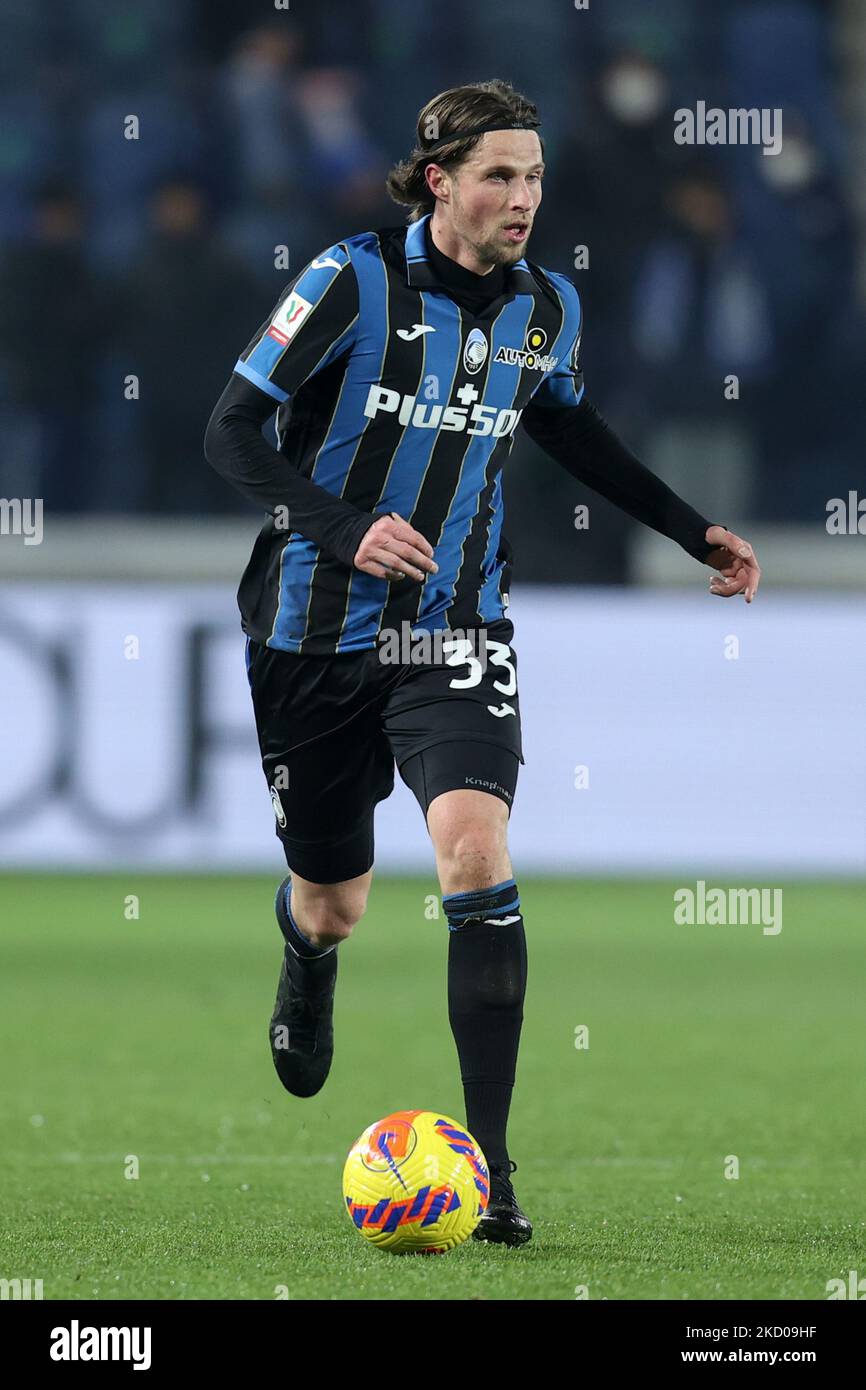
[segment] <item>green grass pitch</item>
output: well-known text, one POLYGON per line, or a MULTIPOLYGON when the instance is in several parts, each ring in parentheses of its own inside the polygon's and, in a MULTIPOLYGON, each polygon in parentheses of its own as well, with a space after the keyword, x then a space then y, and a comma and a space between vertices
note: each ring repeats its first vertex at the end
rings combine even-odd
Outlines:
POLYGON ((368 1123, 398 1108, 432 1108, 465 1119, 445 996, 446 923, 425 916, 434 879, 376 879, 367 916, 341 950, 334 1067, 324 1091, 310 1101, 290 1099, 272 1073, 267 1034, 282 944, 271 912, 275 878, 6 876, 0 880, 2 908, 2 1221, 0 1277, 43 1279, 44 1298, 117 1299, 294 1299, 574 1299, 584 1287, 590 1300, 825 1299, 827 1280, 866 1272, 866 1199, 862 884, 793 883, 784 889, 784 927, 778 936, 763 935, 760 926, 677 926, 673 918, 673 883, 532 879, 518 874, 530 951, 529 991, 510 1135, 519 1198, 537 1227, 534 1242, 516 1252, 471 1241, 445 1257, 396 1258, 366 1246, 342 1211, 341 1172, 347 1148, 368 1123), (138 920, 123 915, 128 894, 140 896, 138 920), (575 1048, 575 1029, 589 1028, 589 1048, 575 1048), (730 1155, 739 1160, 739 1178, 724 1176, 730 1155), (138 1158, 139 1178, 125 1177, 129 1155, 138 1158))

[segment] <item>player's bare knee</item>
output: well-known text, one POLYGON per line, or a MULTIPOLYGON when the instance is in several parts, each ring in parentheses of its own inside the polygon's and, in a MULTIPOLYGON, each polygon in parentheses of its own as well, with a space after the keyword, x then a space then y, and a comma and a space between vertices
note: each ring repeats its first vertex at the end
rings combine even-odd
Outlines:
POLYGON ((355 924, 332 915, 319 919, 308 927, 309 936, 321 947, 339 944, 347 939, 351 934, 355 924))
POLYGON ((317 884, 293 874, 292 889, 292 910, 299 927, 307 937, 319 946, 330 946, 346 939, 365 913, 372 880, 372 870, 359 877, 334 884, 317 884))
POLYGON ((449 834, 444 835, 436 845, 441 877, 447 885, 443 891, 452 891, 455 886, 464 892, 487 887, 502 870, 503 859, 507 857, 506 834, 505 827, 492 823, 469 822, 460 824, 449 834))
POLYGON ((330 896, 321 894, 300 908, 305 932, 320 945, 338 944, 348 938, 366 910, 367 891, 354 888, 330 896))

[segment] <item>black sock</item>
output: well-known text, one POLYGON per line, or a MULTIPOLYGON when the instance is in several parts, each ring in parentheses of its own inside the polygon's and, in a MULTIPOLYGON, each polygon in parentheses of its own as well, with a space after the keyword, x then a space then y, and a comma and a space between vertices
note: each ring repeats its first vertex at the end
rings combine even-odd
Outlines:
POLYGON ((464 1090, 467 1127, 481 1147, 489 1165, 508 1162, 506 1129, 515 1075, 527 974, 526 940, 516 886, 511 880, 477 893, 447 895, 443 900, 449 922, 448 995, 449 1019, 457 1047, 464 1090))

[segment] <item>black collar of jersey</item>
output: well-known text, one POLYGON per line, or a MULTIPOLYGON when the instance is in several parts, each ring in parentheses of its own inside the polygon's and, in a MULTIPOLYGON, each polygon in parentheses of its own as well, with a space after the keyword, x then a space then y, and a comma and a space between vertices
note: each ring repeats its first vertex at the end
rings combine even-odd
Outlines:
POLYGON ((425 223, 424 230, 426 252, 436 276, 446 289, 456 297, 458 293, 464 300, 468 298, 474 303, 488 303, 494 298, 504 293, 506 270, 505 266, 497 264, 484 274, 474 273, 440 251, 431 236, 431 219, 425 223))
MULTIPOLYGON (((416 288, 443 289, 442 285, 435 273, 427 252, 425 236, 425 225, 433 214, 427 214, 407 227, 405 241, 405 253, 408 285, 416 288)), ((505 295, 520 294, 536 294, 538 287, 524 258, 506 269, 504 291, 505 295)))

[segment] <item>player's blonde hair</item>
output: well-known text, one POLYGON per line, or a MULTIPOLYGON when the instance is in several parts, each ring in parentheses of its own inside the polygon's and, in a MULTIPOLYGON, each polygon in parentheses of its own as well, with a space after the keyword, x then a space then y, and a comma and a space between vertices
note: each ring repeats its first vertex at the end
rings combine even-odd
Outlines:
POLYGON ((436 201, 426 182, 425 169, 432 161, 446 169, 454 169, 466 159, 482 137, 478 134, 461 137, 460 131, 492 124, 501 120, 503 129, 513 125, 534 129, 540 124, 536 105, 503 80, 493 79, 449 89, 432 98, 418 113, 415 146, 406 160, 399 162, 390 170, 386 182, 387 191, 392 200, 408 208, 408 221, 413 222, 432 210, 436 201), (434 154, 429 148, 438 143, 434 154))

